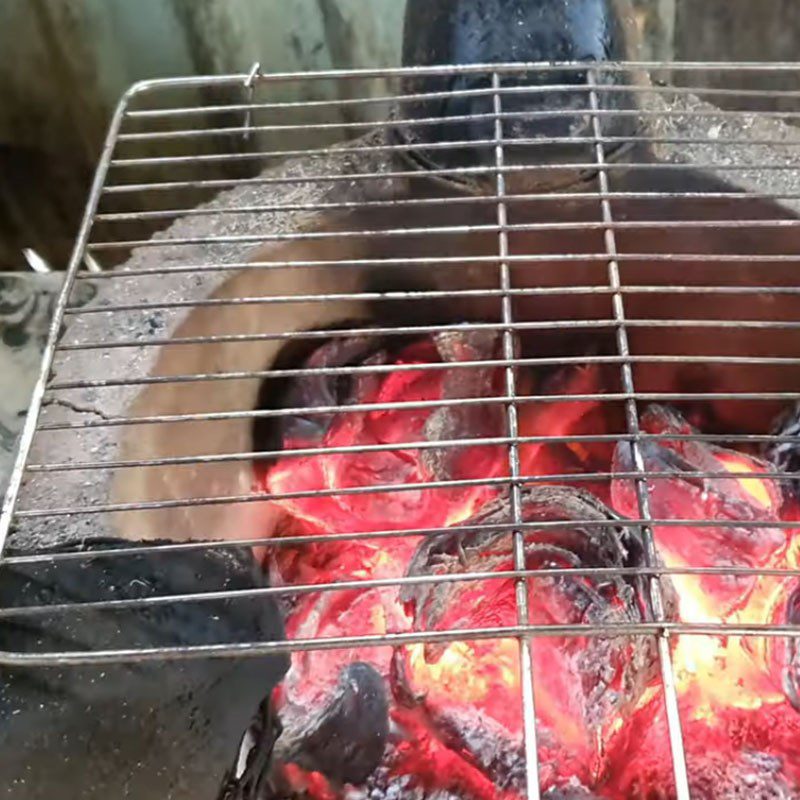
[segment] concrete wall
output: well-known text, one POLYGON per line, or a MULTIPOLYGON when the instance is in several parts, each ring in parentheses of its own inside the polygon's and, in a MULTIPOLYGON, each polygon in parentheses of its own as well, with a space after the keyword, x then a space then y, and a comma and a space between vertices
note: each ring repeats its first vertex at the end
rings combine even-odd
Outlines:
MULTIPOLYGON (((150 77, 243 72, 257 59, 268 72, 398 64, 405 0, 0 0, 0 270, 21 266, 21 247, 33 246, 59 267, 66 261, 107 122, 119 94, 134 81, 150 77)), ((650 60, 775 60, 800 59, 800 0, 633 0, 644 41, 643 58, 650 60)), ((733 78, 734 84, 754 88, 766 87, 763 77, 733 78)), ((779 85, 770 80, 770 87, 800 88, 796 75, 787 75, 779 85)), ((315 90, 321 97, 334 88, 320 83, 315 90)), ((732 77, 717 80, 731 86, 732 77)))
MULTIPOLYGON (((0 269, 20 266, 22 246, 34 246, 58 266, 67 258, 94 164, 111 112, 120 94, 136 80, 166 76, 246 72, 252 63, 260 60, 265 71, 287 71, 398 64, 404 4, 401 0, 3 0, 0 4, 0 262, 0 269)), ((320 85, 317 91, 323 94, 331 88, 320 85)))
MULTIPOLYGON (((791 0, 677 0, 676 11, 674 52, 676 60, 747 61, 800 61, 800 1, 791 0)), ((800 70, 780 74, 736 73, 686 77, 684 82, 713 87, 729 87, 754 90, 800 90, 800 70)), ((748 107, 769 110, 800 110, 797 98, 751 98, 747 99, 748 107)), ((714 101, 727 106, 741 104, 742 100, 718 98, 714 101)))

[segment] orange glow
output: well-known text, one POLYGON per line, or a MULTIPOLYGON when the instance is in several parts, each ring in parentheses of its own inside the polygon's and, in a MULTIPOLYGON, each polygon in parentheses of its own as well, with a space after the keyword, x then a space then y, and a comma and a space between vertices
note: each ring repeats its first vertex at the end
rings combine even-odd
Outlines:
MULTIPOLYGON (((747 478, 739 478, 738 481, 747 494, 763 508, 767 509, 771 507, 773 503, 774 491, 771 493, 769 484, 774 482, 769 479, 747 478)), ((752 461, 741 455, 732 453, 718 454, 718 459, 725 470, 734 473, 748 472, 755 475, 757 472, 752 461)))
POLYGON ((428 693, 442 692, 452 701, 467 703, 483 703, 492 691, 497 691, 500 696, 512 696, 518 693, 520 684, 519 669, 519 645, 514 639, 505 639, 494 642, 455 642, 449 645, 435 663, 426 663, 423 645, 418 644, 410 646, 409 663, 417 683, 428 693))
MULTIPOLYGON (((281 459, 258 474, 256 490, 284 498, 276 501, 288 520, 281 535, 311 534, 318 538, 312 545, 272 549, 272 573, 284 584, 332 584, 379 579, 403 579, 425 538, 402 533, 464 524, 498 494, 493 486, 432 487, 431 449, 407 447, 426 438, 431 409, 398 409, 337 415, 311 447, 353 448, 353 452, 281 459), (379 486, 391 487, 380 493, 336 494, 338 490, 379 486), (379 530, 397 535, 347 540, 330 535, 374 533, 379 530)), ((385 679, 393 730, 391 757, 384 766, 394 776, 411 776, 425 786, 481 800, 520 800, 514 790, 496 788, 495 760, 505 769, 523 749, 522 677, 517 639, 445 642, 439 649, 421 644, 366 646, 293 653, 291 670, 276 696, 277 708, 307 714, 324 704, 343 669, 357 660, 369 664, 385 679), (480 763, 482 745, 494 762, 480 763)), ((642 422, 644 432, 666 435, 648 441, 649 474, 662 473, 648 485, 653 517, 657 549, 666 567, 706 572, 670 575, 680 622, 704 625, 769 624, 785 610, 788 580, 756 574, 760 569, 800 566, 800 535, 770 524, 791 513, 800 520, 800 508, 782 511, 781 485, 759 473, 770 466, 747 454, 669 436, 694 430, 676 413, 668 411, 642 422), (746 477, 705 480, 698 474, 719 471, 748 473, 746 477), (719 566, 747 573, 736 578, 713 571, 719 566)), ((663 736, 645 753, 643 743, 653 710, 663 705, 663 687, 647 671, 630 704, 612 705, 609 717, 602 716, 603 691, 624 698, 622 682, 631 677, 600 648, 597 688, 587 676, 585 639, 540 636, 530 643, 534 698, 539 729, 540 778, 545 791, 571 777, 608 798, 671 796, 667 783, 638 785, 636 794, 607 792, 603 782, 622 764, 633 774, 639 756, 656 764, 649 774, 661 775, 671 762, 663 736), (622 746, 625 754, 614 765, 612 752, 622 746)), ((780 680, 779 647, 751 637, 676 635, 672 655, 682 723, 706 733, 723 762, 738 754, 737 744, 724 744, 727 720, 732 719, 757 743, 770 716, 787 707, 780 680)), ((480 578, 455 595, 442 594, 434 621, 414 617, 413 602, 394 585, 306 592, 293 600, 285 621, 288 639, 310 639, 407 634, 415 630, 503 629, 519 624, 515 580, 480 578)), ((589 595, 615 609, 621 597, 597 580, 557 576, 529 581, 529 621, 537 626, 593 623, 589 595)), ((612 433, 622 425, 604 403, 573 400, 519 404, 519 434, 523 437, 559 438, 612 433)), ((538 476, 626 472, 609 442, 522 442, 519 451, 522 475, 538 476)), ((442 400, 444 371, 409 369, 366 382, 361 403, 442 400)), ((508 449, 496 446, 469 446, 447 464, 448 479, 498 478, 508 475, 508 449)), ((591 395, 599 392, 600 375, 593 367, 562 371, 544 389, 534 373, 520 372, 519 387, 542 394, 591 395)), ((640 517, 632 481, 616 477, 613 481, 575 484, 592 492, 622 516, 640 517)), ((321 775, 288 766, 289 783, 315 800, 340 798, 321 775)), ((396 363, 423 365, 439 359, 429 341, 403 350, 396 363)), ((484 568, 504 572, 513 568, 514 560, 504 551, 484 568)), ((442 554, 443 574, 457 571, 453 551, 442 554)), ((285 450, 308 447, 307 441, 288 441, 285 450)), ((500 369, 486 379, 502 385, 500 369)), ((549 566, 571 567, 573 562, 546 561, 549 566)), ((492 437, 508 434, 500 422, 492 437)))
MULTIPOLYGON (((784 695, 770 681, 764 669, 763 658, 757 658, 758 645, 748 638, 715 636, 684 635, 679 637, 674 653, 674 662, 679 692, 687 699, 691 719, 713 720, 717 711, 724 708, 755 709, 767 704, 784 702, 784 695)), ((718 613, 721 604, 707 583, 702 584, 697 575, 674 574, 670 577, 677 592, 680 618, 684 622, 702 624, 751 624, 769 622, 773 606, 786 590, 781 578, 761 577, 753 581, 753 586, 739 606, 724 614, 718 613)), ((737 479, 742 488, 765 512, 773 509, 776 490, 773 480, 754 477, 737 479)), ((747 456, 727 452, 717 454, 717 459, 727 471, 759 474, 754 464, 747 456)), ((667 567, 679 569, 693 566, 662 542, 658 548, 667 567)), ((781 563, 782 553, 775 553, 775 564, 781 563)))

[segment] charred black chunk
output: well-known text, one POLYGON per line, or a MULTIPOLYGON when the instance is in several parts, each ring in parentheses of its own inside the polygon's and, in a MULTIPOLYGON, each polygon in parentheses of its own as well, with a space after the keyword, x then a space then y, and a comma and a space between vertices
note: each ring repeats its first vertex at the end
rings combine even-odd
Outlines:
MULTIPOLYGON (((7 658, 0 670, 0 794, 14 800, 41 800, 68 795, 83 800, 107 800, 112 797, 193 798, 216 796, 244 732, 258 707, 287 669, 287 657, 278 654, 251 658, 203 658, 169 661, 137 661, 134 654, 124 663, 83 666, 26 667, 7 658)), ((85 543, 86 557, 66 560, 22 561, 0 564, 0 652, 8 654, 116 651, 281 640, 283 623, 272 599, 257 597, 118 607, 73 607, 66 611, 11 613, 26 606, 135 600, 208 591, 255 589, 267 585, 248 550, 200 550, 164 552, 152 548, 126 555, 109 552, 122 547, 139 549, 134 543, 107 539, 85 543)))
POLYGON ((294 763, 310 771, 320 772, 336 784, 361 783, 379 766, 385 750, 389 727, 388 704, 384 680, 375 668, 365 663, 357 662, 350 665, 344 670, 332 695, 321 710, 302 719, 284 721, 284 730, 277 744, 276 758, 283 763, 294 763))

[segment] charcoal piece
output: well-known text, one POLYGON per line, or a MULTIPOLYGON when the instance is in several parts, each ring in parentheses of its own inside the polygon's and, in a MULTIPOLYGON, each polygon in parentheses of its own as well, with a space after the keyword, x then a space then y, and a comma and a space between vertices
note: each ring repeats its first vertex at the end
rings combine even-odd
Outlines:
MULTIPOLYGON (((547 691, 551 707, 539 707, 540 757, 545 784, 564 774, 561 768, 590 770, 592 759, 602 758, 602 738, 614 721, 630 712, 657 675, 657 654, 652 637, 577 637, 536 639, 533 663, 546 673, 545 688, 540 680, 536 691, 547 691), (570 746, 563 740, 557 719, 561 702, 579 731, 570 746)), ((395 650, 392 674, 395 696, 407 704, 417 702, 437 734, 452 749, 465 753, 500 789, 521 789, 524 781, 521 717, 508 711, 519 706, 519 686, 511 684, 506 689, 487 671, 490 694, 473 703, 434 684, 424 684, 417 653, 408 647, 395 650)), ((621 525, 621 519, 586 492, 560 487, 540 487, 522 492, 522 522, 574 521, 574 525, 524 529, 525 564, 528 570, 547 568, 629 568, 646 566, 644 549, 639 534, 621 525)), ((564 575, 530 580, 528 588, 531 622, 600 625, 630 625, 652 618, 647 582, 639 575, 603 574, 601 579, 564 575)), ((513 580, 452 580, 404 585, 400 598, 412 615, 414 630, 427 631, 509 626, 517 623, 513 580)), ((508 500, 504 498, 492 502, 466 524, 477 526, 473 532, 444 534, 426 539, 418 548, 406 573, 410 576, 453 577, 460 574, 502 572, 513 569, 511 532, 490 528, 513 520, 508 500)), ((463 645, 475 660, 465 668, 473 678, 477 669, 496 669, 496 654, 480 642, 463 645)), ((423 649, 425 664, 451 664, 459 651, 450 651, 450 660, 443 660, 447 644, 428 645, 423 649)), ((677 605, 670 583, 662 583, 667 615, 674 619, 677 605)), ((567 772, 585 780, 590 776, 567 772)))
MULTIPOLYGON (((655 543, 667 564, 697 567, 763 567, 786 544, 786 533, 779 526, 751 525, 750 522, 778 521, 783 498, 777 482, 768 478, 759 479, 758 474, 772 471, 771 465, 746 454, 693 439, 668 439, 669 435, 683 435, 697 433, 678 412, 653 404, 642 416, 640 423, 643 433, 665 436, 658 439, 643 439, 638 446, 648 476, 647 485, 650 512, 654 520, 687 520, 684 525, 653 525, 655 543), (693 525, 691 520, 720 522, 719 526, 703 524, 693 525), (753 478, 742 479, 741 473, 753 474, 753 478)), ((706 596, 713 597, 717 613, 724 616, 740 606, 755 582, 753 575, 731 574, 721 575, 707 574, 692 579, 706 596)), ((615 450, 612 471, 621 475, 612 482, 612 503, 618 512, 630 516, 640 516, 635 481, 629 476, 638 470, 629 442, 619 442, 615 450)))
MULTIPOLYGON (((425 439, 430 442, 472 438, 501 437, 505 431, 503 406, 468 404, 442 407, 435 410, 429 415, 424 428, 425 439)), ((444 362, 451 363, 494 360, 500 357, 500 336, 496 331, 473 330, 456 330, 435 335, 434 340, 438 353, 444 362)), ((495 379, 499 372, 496 366, 457 368, 445 371, 442 380, 442 399, 478 398, 493 396, 498 389, 495 379)), ((435 480, 450 480, 464 477, 465 464, 475 459, 475 448, 447 447, 422 450, 421 459, 427 473, 435 480)))
MULTIPOLYGON (((764 449, 764 454, 768 461, 772 463, 778 471, 784 472, 788 475, 800 477, 800 438, 795 441, 774 441, 767 443, 764 449)), ((800 437, 800 404, 796 403, 787 409, 773 423, 771 434, 777 437, 800 437)), ((800 480, 787 478, 781 482, 785 494, 796 501, 800 501, 800 480)))
MULTIPOLYGON (((298 408, 333 407, 351 404, 361 401, 370 394, 370 389, 376 387, 381 378, 379 374, 312 374, 299 375, 291 379, 283 396, 281 406, 285 408, 298 408)), ((383 349, 383 338, 366 334, 361 336, 334 338, 317 348, 299 367, 305 370, 316 370, 354 366, 377 366, 387 363, 387 355, 383 349)), ((307 415, 299 414, 280 418, 278 425, 279 442, 283 443, 300 442, 307 446, 321 442, 336 415, 332 413, 307 415)))
MULTIPOLYGON (((0 796, 18 800, 46 800, 66 796, 80 800, 107 800, 113 797, 168 798, 186 800, 216 796, 242 736, 263 698, 268 695, 287 669, 287 657, 277 654, 250 658, 207 658, 81 666, 35 667, 2 666, 0 672, 0 796)), ((0 619, 0 651, 21 653, 112 650, 280 640, 283 636, 282 620, 271 598, 241 598, 112 609, 95 608, 0 619)), ((0 565, 0 607, 137 599, 217 590, 247 590, 267 585, 249 550, 198 550, 168 553, 150 549, 137 554, 87 557, 83 559, 0 565)), ((104 539, 84 543, 88 551, 139 547, 128 541, 104 539)))
POLYGON ((298 719, 284 720, 284 730, 277 742, 276 759, 283 763, 293 763, 309 771, 320 772, 331 781, 340 785, 345 783, 360 784, 379 766, 385 750, 389 727, 388 702, 383 678, 373 666, 357 661, 345 668, 331 697, 319 712, 298 719))

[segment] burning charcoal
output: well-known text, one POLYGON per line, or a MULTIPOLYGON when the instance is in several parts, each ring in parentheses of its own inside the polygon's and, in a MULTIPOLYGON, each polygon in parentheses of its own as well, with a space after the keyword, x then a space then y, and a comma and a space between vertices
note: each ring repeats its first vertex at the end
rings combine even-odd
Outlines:
MULTIPOLYGON (((377 374, 351 375, 324 374, 303 374, 292 379, 283 399, 283 408, 335 407, 356 402, 368 393, 367 386, 375 384, 379 379, 377 374)), ((336 337, 318 348, 302 363, 301 368, 307 370, 355 366, 378 365, 386 363, 387 355, 382 349, 383 343, 382 338, 368 335, 354 337, 336 337)), ((280 418, 278 425, 279 440, 284 447, 295 443, 300 446, 309 446, 321 441, 336 415, 328 414, 301 415, 280 418)))
MULTIPOLYGON (((774 480, 757 478, 759 473, 773 471, 770 465, 753 457, 696 440, 644 439, 639 445, 646 472, 655 474, 647 482, 650 509, 653 519, 719 521, 720 527, 701 525, 654 525, 654 534, 657 547, 666 564, 672 567, 731 567, 754 568, 765 565, 786 545, 786 535, 780 528, 748 525, 752 521, 777 521, 782 502, 781 490, 774 480), (752 473, 754 477, 703 477, 696 473, 725 473, 752 473)), ((754 575, 677 576, 675 583, 681 585, 681 594, 690 593, 697 599, 690 616, 683 615, 686 621, 703 622, 725 616, 742 605, 755 583, 754 575), (698 612, 697 603, 703 604, 703 612, 698 612)), ((683 435, 697 432, 675 411, 652 405, 642 417, 640 424, 644 433, 683 435)), ((627 477, 615 479, 612 485, 613 508, 627 516, 640 517, 634 479, 627 477)), ((613 465, 614 472, 636 473, 631 444, 621 441, 616 448, 613 465)))
MULTIPOLYGON (((682 703, 682 728, 691 800, 795 800, 800 794, 800 761, 797 757, 797 742, 800 735, 800 717, 786 703, 769 704, 751 709, 726 709, 707 717, 692 718, 689 708, 682 703)), ((627 736, 620 738, 609 759, 610 766, 603 790, 604 796, 634 800, 672 800, 676 797, 673 762, 667 742, 669 738, 662 697, 658 698, 641 708, 627 728, 627 736)))
POLYGON ((337 784, 362 784, 379 765, 383 756, 388 734, 388 706, 384 678, 370 665, 363 663, 353 663, 345 669, 333 693, 324 707, 315 714, 284 720, 284 729, 277 743, 276 758, 283 763, 293 763, 307 770, 321 773, 337 784))
MULTIPOLYGON (((551 375, 537 392, 545 395, 576 396, 576 398, 550 402, 523 403, 519 408, 519 436, 524 437, 564 437, 580 435, 608 434, 621 429, 623 422, 614 418, 619 409, 597 400, 582 399, 580 395, 602 394, 605 384, 604 377, 598 364, 562 368, 551 375)), ((522 443, 519 448, 521 474, 528 476, 565 475, 574 473, 607 472, 613 453, 613 445, 608 442, 566 442, 534 440, 522 443)), ((607 481, 586 482, 582 479, 578 488, 590 491, 605 502, 609 498, 607 481)))
MULTIPOLYGON (((468 404, 440 408, 431 413, 425 425, 424 432, 426 440, 431 442, 447 440, 503 436, 505 412, 502 406, 468 404)), ((428 449, 422 451, 422 462, 428 474, 435 480, 449 480, 473 477, 489 477, 505 464, 496 447, 477 447, 428 449), (483 460, 478 456, 478 449, 487 451, 483 460)), ((435 344, 443 361, 455 363, 497 359, 500 355, 500 335, 493 331, 474 330, 446 332, 435 337, 435 344)), ((459 368, 445 371, 442 381, 442 399, 473 398, 496 396, 501 390, 500 382, 501 372, 496 366, 459 368)))
MULTIPOLYGON (((764 455, 779 471, 800 477, 800 438, 795 441, 788 441, 770 442, 765 449, 764 455)), ((785 411, 773 424, 772 434, 777 437, 800 437, 800 404, 797 403, 785 411)), ((796 502, 800 502, 800 480, 784 480, 782 484, 785 494, 796 502)))
MULTIPOLYGON (((800 713, 800 644, 797 637, 770 637, 766 644, 767 668, 773 677, 776 685, 780 687, 787 699, 796 710, 800 713)), ((783 597, 775 604, 771 622, 776 625, 800 625, 800 585, 796 585, 793 589, 783 592, 783 597)))
MULTIPOLYGON (((66 796, 92 800, 127 797, 183 799, 215 797, 241 737, 261 702, 285 673, 288 659, 278 654, 244 659, 213 658, 115 663, 87 666, 3 667, 0 682, 0 795, 17 800, 45 800, 66 796)), ((228 599, 113 608, 97 607, 0 619, 0 651, 31 653, 118 650, 280 640, 284 630, 274 602, 269 597, 239 597, 228 599)), ((131 600, 223 590, 250 590, 267 585, 248 550, 196 550, 177 552, 145 550, 138 554, 95 556, 89 552, 82 559, 4 564, 0 568, 0 607, 5 609, 44 604, 69 604, 131 600)), ((102 540, 87 542, 84 548, 94 551, 138 547, 129 541, 102 540)))
MULTIPOLYGON (((391 364, 402 368, 373 376, 374 380, 352 382, 347 392, 348 402, 381 404, 379 409, 334 415, 319 443, 336 451, 304 457, 288 457, 266 467, 257 481, 267 493, 283 497, 273 504, 283 509, 293 531, 315 533, 413 528, 444 527, 468 517, 495 492, 492 486, 476 486, 468 491, 462 489, 426 488, 420 485, 430 481, 431 471, 423 464, 423 451, 406 445, 426 439, 426 428, 433 439, 451 435, 448 426, 466 424, 458 418, 439 417, 439 426, 429 422, 434 412, 423 404, 442 399, 447 392, 458 393, 455 383, 467 369, 414 369, 415 365, 441 364, 442 353, 451 358, 461 351, 489 347, 482 337, 465 332, 434 340, 429 337, 417 340, 392 353, 391 364), (338 494, 337 490, 376 486, 406 487, 412 483, 416 487, 367 493, 338 494), (285 495, 301 493, 308 495, 300 498, 285 495), (313 492, 326 492, 321 496, 313 496, 313 492)), ((502 448, 476 448, 462 451, 465 466, 480 478, 501 472, 508 466, 502 448), (488 457, 475 459, 478 449, 488 457)), ((444 463, 433 470, 451 468, 444 463)), ((293 580, 281 569, 284 580, 293 580)))
MULTIPOLYGON (((394 657, 393 690, 398 701, 421 709, 435 733, 453 749, 466 754, 500 789, 522 789, 525 767, 522 745, 522 719, 518 644, 513 638, 398 648, 394 657)), ((547 787, 557 779, 573 777, 588 782, 602 761, 605 736, 633 707, 657 673, 656 649, 650 637, 540 637, 532 642, 542 782, 547 787)), ((591 495, 570 488, 542 487, 522 492, 522 518, 525 523, 574 521, 574 525, 525 529, 525 569, 621 568, 645 566, 643 549, 638 535, 623 528, 617 517, 591 495)), ((527 582, 531 624, 631 625, 641 622, 649 615, 646 586, 643 577, 606 574, 600 579, 564 574, 533 579, 527 582)), ((512 627, 518 622, 513 578, 439 581, 404 586, 400 597, 412 613, 414 630, 426 631, 512 627)), ((466 524, 482 527, 468 534, 450 533, 431 538, 420 545, 410 564, 408 575, 439 577, 512 571, 512 533, 489 526, 507 524, 512 518, 508 500, 498 498, 466 524)), ((664 584, 668 610, 671 615, 675 607, 668 584, 664 584)))

